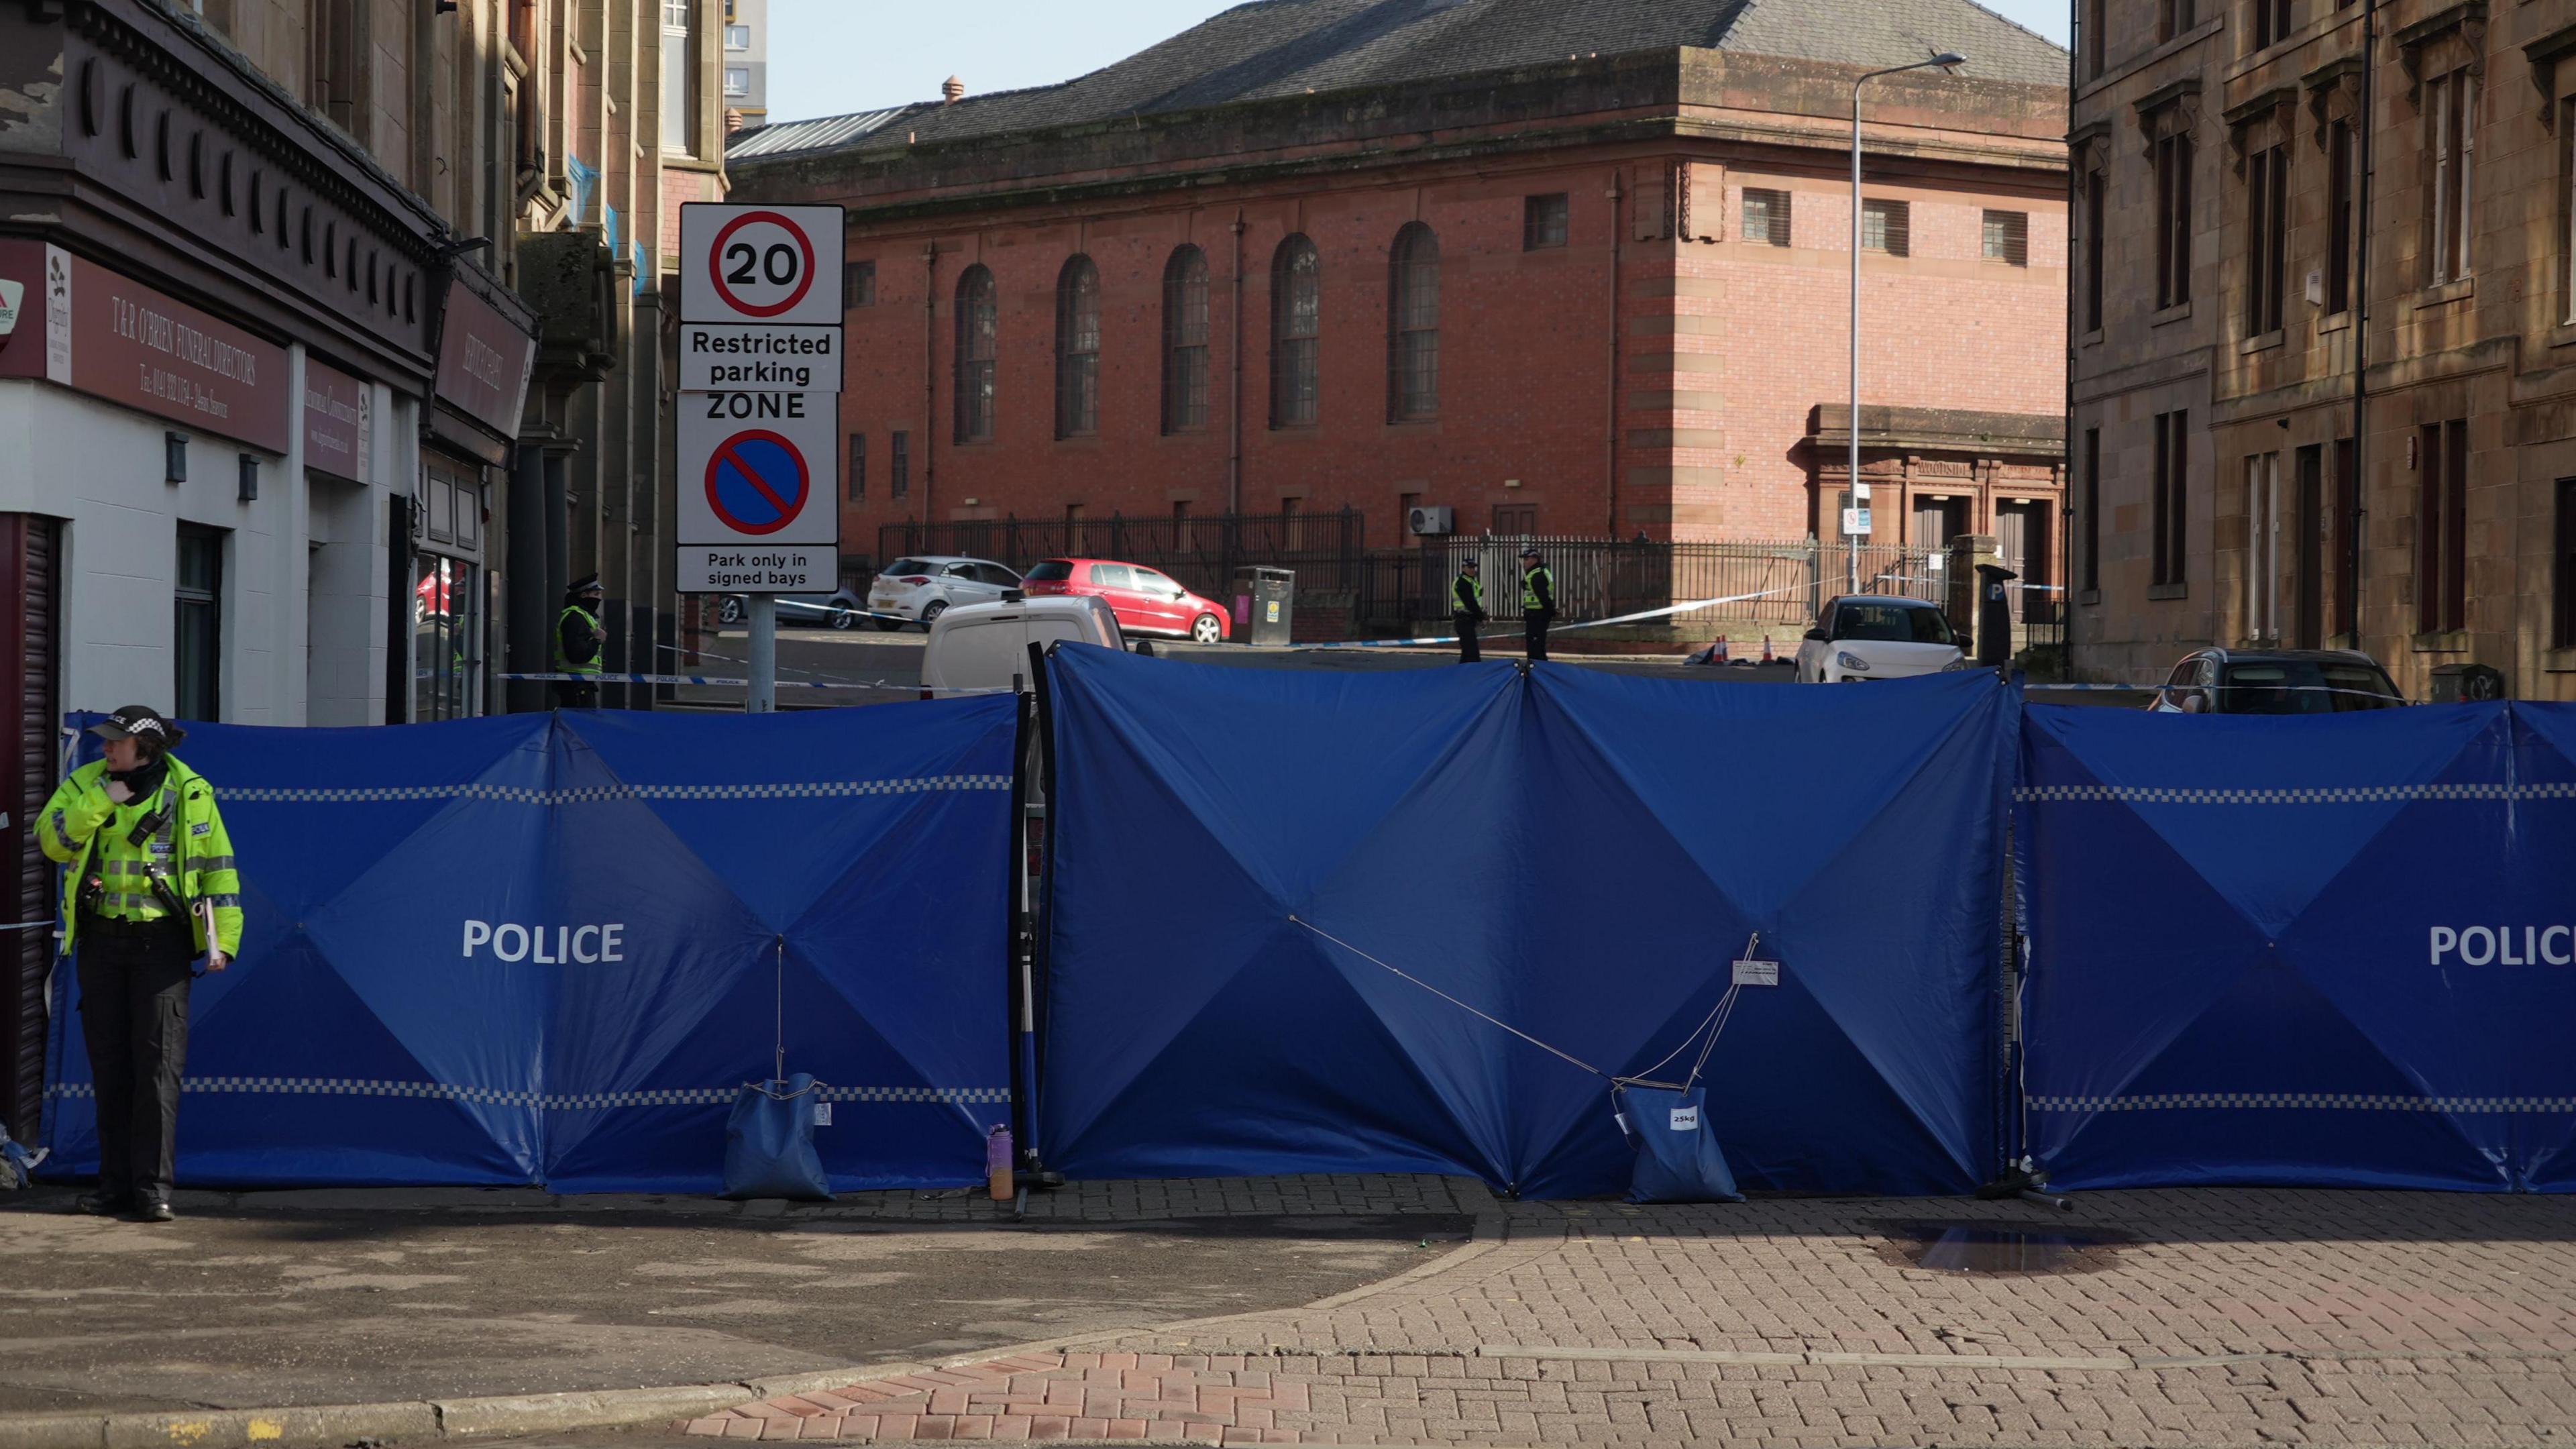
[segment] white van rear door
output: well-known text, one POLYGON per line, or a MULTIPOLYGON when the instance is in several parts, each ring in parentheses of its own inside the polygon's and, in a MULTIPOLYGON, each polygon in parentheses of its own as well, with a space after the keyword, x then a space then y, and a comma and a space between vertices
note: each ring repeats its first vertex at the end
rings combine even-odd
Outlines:
POLYGON ((957 691, 1008 689, 1014 674, 1026 675, 1027 622, 1017 614, 989 619, 961 620, 948 626, 934 642, 933 657, 926 661, 924 684, 944 696, 957 691))

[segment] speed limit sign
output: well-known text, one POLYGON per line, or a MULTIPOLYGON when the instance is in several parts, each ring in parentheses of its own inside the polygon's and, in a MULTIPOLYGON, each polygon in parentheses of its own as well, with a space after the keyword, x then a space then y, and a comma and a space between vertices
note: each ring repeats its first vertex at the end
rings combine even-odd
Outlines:
POLYGON ((839 207, 693 203, 682 206, 680 253, 682 322, 787 325, 838 325, 843 321, 840 266, 843 253, 843 213, 839 207))

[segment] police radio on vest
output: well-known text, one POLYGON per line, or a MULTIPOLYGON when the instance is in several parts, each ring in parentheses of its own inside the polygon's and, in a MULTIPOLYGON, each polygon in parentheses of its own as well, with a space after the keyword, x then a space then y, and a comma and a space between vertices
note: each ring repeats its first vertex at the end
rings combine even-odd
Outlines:
POLYGON ((711 392, 704 395, 707 419, 806 419, 809 398, 816 395, 800 392, 711 392))

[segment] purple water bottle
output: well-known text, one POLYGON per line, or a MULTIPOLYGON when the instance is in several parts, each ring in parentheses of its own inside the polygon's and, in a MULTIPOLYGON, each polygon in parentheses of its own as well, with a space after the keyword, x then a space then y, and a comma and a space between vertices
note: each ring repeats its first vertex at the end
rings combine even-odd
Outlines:
POLYGON ((1013 1138, 1008 1124, 995 1124, 989 1131, 986 1146, 986 1167, 991 1198, 998 1202, 1012 1201, 1015 1196, 1013 1176, 1013 1138))

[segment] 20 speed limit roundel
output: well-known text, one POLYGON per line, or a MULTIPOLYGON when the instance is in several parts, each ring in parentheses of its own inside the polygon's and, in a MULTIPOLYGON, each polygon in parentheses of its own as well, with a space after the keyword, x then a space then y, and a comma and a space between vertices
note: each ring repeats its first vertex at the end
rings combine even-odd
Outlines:
POLYGON ((724 525, 745 535, 764 536, 783 530, 796 519, 811 493, 810 469, 800 450, 789 439, 768 430, 750 430, 733 434, 714 449, 706 468, 705 485, 707 502, 724 525))
POLYGON ((718 231, 707 262, 717 297, 727 306, 747 317, 774 318, 795 308, 813 286, 818 260, 813 242, 794 220, 776 211, 759 210, 736 216, 718 231))

